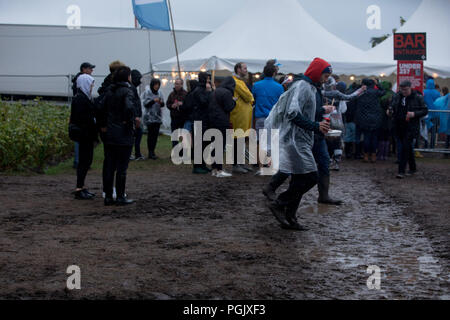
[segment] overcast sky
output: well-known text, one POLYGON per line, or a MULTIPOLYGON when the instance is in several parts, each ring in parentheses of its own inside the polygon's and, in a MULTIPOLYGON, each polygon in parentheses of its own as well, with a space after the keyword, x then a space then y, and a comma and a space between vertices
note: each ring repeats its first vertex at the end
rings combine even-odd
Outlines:
MULTIPOLYGON (((407 20, 420 4, 422 0, 346 0, 342 1, 332 0, 298 0, 308 13, 328 30, 353 45, 365 50, 370 48, 369 39, 374 36, 379 36, 387 33, 391 33, 393 28, 399 27, 399 17, 402 16, 407 20), (378 5, 381 10, 381 30, 369 30, 366 26, 367 16, 366 11, 370 5, 378 5)), ((0 0, 0 24, 28 24, 65 25, 69 16, 66 12, 68 6, 72 4, 78 5, 81 9, 81 22, 83 26, 134 27, 134 18, 132 9, 131 0, 0 0)), ((224 22, 248 0, 171 0, 174 13, 174 23, 176 29, 189 30, 212 31, 224 22)), ((276 16, 271 23, 276 24, 276 16)))

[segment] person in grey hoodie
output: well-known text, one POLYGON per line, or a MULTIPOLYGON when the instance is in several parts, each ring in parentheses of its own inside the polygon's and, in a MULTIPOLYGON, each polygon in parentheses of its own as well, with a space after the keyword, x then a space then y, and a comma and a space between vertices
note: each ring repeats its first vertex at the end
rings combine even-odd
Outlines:
POLYGON ((149 155, 148 156, 149 158, 154 160, 158 159, 155 153, 160 127, 162 123, 162 115, 161 108, 165 107, 164 98, 160 91, 161 83, 159 79, 152 79, 150 85, 150 89, 145 91, 143 97, 143 102, 145 109, 143 120, 144 124, 147 126, 148 132, 147 143, 149 155))

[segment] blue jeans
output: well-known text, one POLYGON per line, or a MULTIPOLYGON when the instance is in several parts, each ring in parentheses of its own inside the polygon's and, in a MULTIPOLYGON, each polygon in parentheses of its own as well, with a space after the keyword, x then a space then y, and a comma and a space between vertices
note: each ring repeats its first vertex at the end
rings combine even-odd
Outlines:
POLYGON ((319 177, 324 176, 329 176, 330 174, 329 170, 330 158, 328 151, 328 148, 326 142, 324 138, 318 137, 320 138, 315 138, 315 139, 312 151, 313 151, 313 155, 317 164, 319 177))
POLYGON ((377 149, 378 141, 378 135, 377 130, 363 130, 364 140, 364 152, 370 154, 372 154, 376 153, 377 149))

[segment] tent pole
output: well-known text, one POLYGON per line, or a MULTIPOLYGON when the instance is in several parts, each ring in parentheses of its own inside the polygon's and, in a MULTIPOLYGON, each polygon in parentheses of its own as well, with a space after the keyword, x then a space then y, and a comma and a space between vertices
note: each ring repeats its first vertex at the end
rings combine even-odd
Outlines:
POLYGON ((179 55, 178 51, 176 38, 174 25, 173 21, 173 17, 172 12, 170 0, 167 0, 169 9, 170 16, 172 27, 172 33, 174 41, 175 51, 176 51, 177 63, 179 76, 181 79, 181 71, 179 59, 179 55))
POLYGON ((151 30, 149 29, 147 30, 148 34, 148 38, 149 52, 149 64, 150 68, 149 68, 151 76, 153 77, 153 70, 152 61, 151 44, 151 30))

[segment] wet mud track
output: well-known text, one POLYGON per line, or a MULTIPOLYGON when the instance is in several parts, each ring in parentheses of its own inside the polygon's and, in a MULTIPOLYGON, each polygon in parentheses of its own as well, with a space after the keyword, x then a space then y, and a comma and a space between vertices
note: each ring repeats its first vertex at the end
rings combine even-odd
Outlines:
MULTIPOLYGON (((332 173, 333 196, 344 198, 345 204, 341 207, 318 205, 316 188, 305 196, 297 214, 301 223, 309 227, 311 231, 299 232, 281 229, 267 208, 260 189, 270 178, 244 175, 226 179, 192 175, 189 168, 166 165, 147 171, 130 171, 128 182, 128 194, 139 201, 129 208, 104 207, 101 198, 91 201, 75 201, 70 194, 75 178, 69 175, 20 177, 14 176, 0 176, 0 298, 7 299, 80 299, 335 299, 450 299, 449 258, 449 173, 442 175, 442 168, 423 168, 436 175, 433 184, 423 184, 419 175, 401 184, 392 178, 396 168, 390 164, 373 166, 349 161, 339 173, 332 173), (67 291, 66 286, 68 265, 78 265, 81 270, 81 290, 67 291), (380 289, 369 290, 367 267, 377 265, 381 270, 380 289), (443 195, 437 204, 431 197, 437 186, 443 195)), ((90 172, 88 182, 94 192, 101 195, 100 172, 90 172)))

